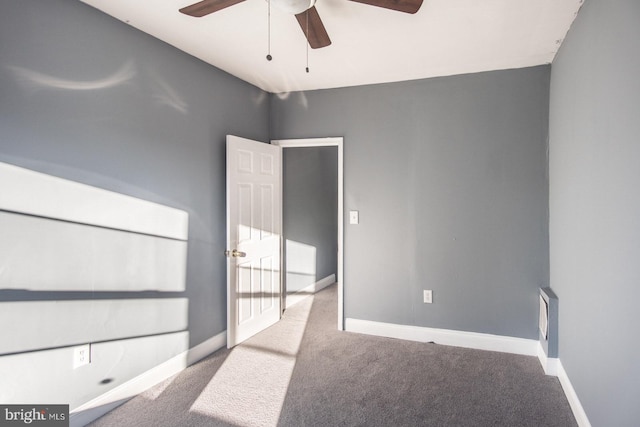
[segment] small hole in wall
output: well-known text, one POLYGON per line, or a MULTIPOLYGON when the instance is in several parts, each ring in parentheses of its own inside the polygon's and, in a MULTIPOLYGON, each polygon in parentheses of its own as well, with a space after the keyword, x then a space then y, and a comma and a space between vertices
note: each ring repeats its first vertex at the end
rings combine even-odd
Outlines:
POLYGON ((102 380, 99 384, 104 385, 111 383, 114 379, 112 378, 106 378, 102 380))

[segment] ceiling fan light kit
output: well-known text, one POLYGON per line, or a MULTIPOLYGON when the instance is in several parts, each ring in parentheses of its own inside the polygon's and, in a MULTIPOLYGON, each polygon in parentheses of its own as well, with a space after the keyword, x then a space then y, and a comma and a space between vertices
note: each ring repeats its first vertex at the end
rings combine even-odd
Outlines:
POLYGON ((422 4, 423 0, 349 0, 356 2, 369 5, 397 11, 411 14, 415 14, 420 8, 422 4))
POLYGON ((307 10, 315 5, 316 1, 314 0, 264 0, 271 4, 278 9, 288 14, 294 15, 299 14, 307 10))

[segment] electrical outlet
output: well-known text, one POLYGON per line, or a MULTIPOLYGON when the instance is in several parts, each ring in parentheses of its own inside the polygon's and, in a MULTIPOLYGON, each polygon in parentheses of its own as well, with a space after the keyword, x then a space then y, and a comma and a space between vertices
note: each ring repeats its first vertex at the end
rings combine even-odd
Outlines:
POLYGON ((431 304, 433 302, 432 297, 432 290, 423 290, 423 302, 431 304))
POLYGON ((89 364, 91 361, 91 348, 89 343, 84 345, 75 347, 73 350, 73 369, 77 369, 79 367, 89 364))

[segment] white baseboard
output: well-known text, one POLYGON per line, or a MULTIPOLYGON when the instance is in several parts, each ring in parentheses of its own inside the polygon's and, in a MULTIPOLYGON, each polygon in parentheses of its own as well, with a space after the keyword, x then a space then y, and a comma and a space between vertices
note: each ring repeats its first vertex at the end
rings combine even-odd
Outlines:
POLYGON ((560 360, 558 358, 557 369, 557 376, 563 389, 579 427, 591 427, 591 424, 577 395, 564 369, 560 360))
POLYGON ((546 354, 540 343, 538 341, 537 351, 537 355, 546 375, 554 376, 558 377, 558 369, 559 359, 555 358, 549 358, 546 354))
POLYGON ((298 291, 292 294, 287 294, 286 299, 286 308, 290 307, 301 301, 307 297, 323 289, 336 282, 336 277, 334 273, 298 291))
POLYGON ((533 356, 537 355, 536 349, 539 341, 535 340, 479 333, 395 324, 347 318, 345 331, 353 332, 423 342, 434 342, 438 344, 509 353, 533 356))
POLYGON ((88 402, 72 410, 70 416, 70 427, 79 427, 84 426, 147 389, 181 371, 217 350, 226 346, 226 330, 215 336, 147 371, 88 402))
POLYGON ((227 331, 225 330, 210 338, 202 343, 195 346, 187 351, 187 367, 201 360, 216 351, 226 346, 227 342, 227 331))

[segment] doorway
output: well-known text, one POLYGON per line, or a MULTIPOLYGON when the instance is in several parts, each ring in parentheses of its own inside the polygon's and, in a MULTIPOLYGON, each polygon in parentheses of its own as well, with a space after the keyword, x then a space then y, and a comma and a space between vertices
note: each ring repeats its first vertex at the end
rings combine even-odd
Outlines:
MULTIPOLYGON (((343 201, 343 138, 339 137, 332 138, 301 139, 289 140, 273 140, 270 144, 279 146, 283 148, 283 157, 287 156, 287 149, 300 149, 313 147, 317 149, 311 156, 320 156, 318 159, 330 157, 337 150, 337 168, 333 169, 337 176, 332 176, 329 181, 337 183, 337 200, 334 206, 335 221, 325 221, 324 228, 336 234, 336 260, 336 277, 338 296, 338 330, 344 330, 343 299, 344 280, 343 271, 343 232, 344 228, 343 201), (334 150, 322 151, 321 147, 334 147, 334 150)), ((323 269, 329 268, 330 264, 325 255, 316 257, 316 245, 290 238, 285 234, 284 247, 290 250, 290 255, 295 253, 295 257, 289 256, 290 264, 286 271, 288 287, 300 294, 315 290, 316 286, 321 288, 331 276, 324 276, 323 269), (321 265, 316 264, 319 260, 321 265), (321 271, 316 271, 316 267, 321 271)), ((318 245, 326 246, 329 242, 325 239, 320 238, 318 245)), ((318 207, 323 210, 327 206, 318 207)), ((325 247, 322 252, 327 252, 325 247)))

